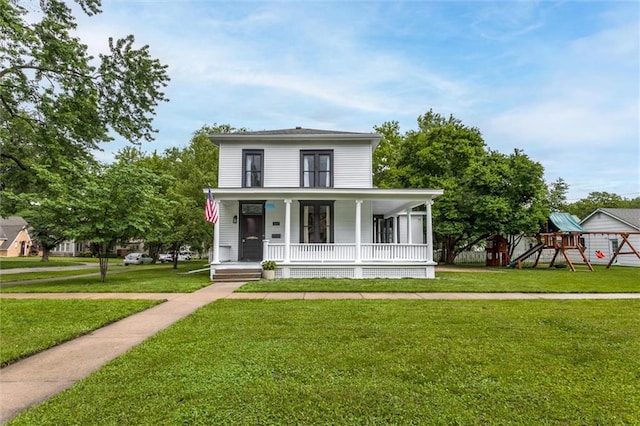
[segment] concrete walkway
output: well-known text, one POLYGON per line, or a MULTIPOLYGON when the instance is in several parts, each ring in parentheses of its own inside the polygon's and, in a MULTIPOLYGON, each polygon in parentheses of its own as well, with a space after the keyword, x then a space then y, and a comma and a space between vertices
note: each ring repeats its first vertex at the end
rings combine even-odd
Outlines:
POLYGON ((41 402, 70 387, 77 381, 87 376, 108 362, 201 307, 219 299, 303 299, 307 300, 328 299, 438 299, 461 300, 572 299, 640 299, 640 293, 588 293, 584 294, 566 293, 351 293, 233 293, 242 283, 218 283, 189 294, 171 293, 1 293, 0 298, 25 299, 40 299, 44 298, 65 299, 75 298, 92 299, 167 299, 165 303, 131 316, 86 335, 27 358, 0 370, 0 422, 4 423, 31 405, 41 402))

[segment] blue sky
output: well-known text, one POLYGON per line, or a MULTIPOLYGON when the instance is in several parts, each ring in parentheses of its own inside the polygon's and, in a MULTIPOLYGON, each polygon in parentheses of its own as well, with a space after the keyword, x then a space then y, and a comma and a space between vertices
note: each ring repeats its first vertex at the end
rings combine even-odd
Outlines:
MULTIPOLYGON (((479 128, 488 147, 506 154, 518 147, 545 167, 545 178, 549 182, 561 177, 570 184, 569 201, 580 199, 593 191, 613 192, 629 198, 640 196, 640 27, 640 4, 635 1, 318 1, 140 1, 105 0, 102 15, 79 18, 78 34, 94 54, 106 50, 107 38, 134 34, 140 45, 149 43, 152 54, 168 66, 172 80, 166 92, 171 102, 159 106, 155 126, 159 131, 155 142, 143 146, 149 151, 187 145, 193 132, 206 124, 226 124, 256 130, 302 127, 367 132, 387 121, 398 121, 403 132, 416 128, 416 118, 430 109, 445 115, 453 114, 467 125, 479 128)), ((100 157, 107 160, 124 142, 108 143, 100 157)))

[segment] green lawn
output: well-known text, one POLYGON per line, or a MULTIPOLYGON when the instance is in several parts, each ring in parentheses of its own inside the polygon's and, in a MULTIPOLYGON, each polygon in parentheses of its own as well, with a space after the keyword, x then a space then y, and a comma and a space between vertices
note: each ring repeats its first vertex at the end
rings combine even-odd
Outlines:
MULTIPOLYGON (((26 268, 39 267, 70 266, 76 266, 88 263, 98 263, 98 258, 64 257, 50 257, 48 262, 42 262, 40 257, 19 257, 17 258, 0 258, 0 269, 26 268)), ((109 263, 112 264, 122 263, 123 259, 115 258, 109 259, 109 263)))
POLYGON ((485 301, 325 300, 316 301, 222 300, 205 307, 112 362, 71 389, 20 415, 11 425, 56 424, 137 424, 141 425, 208 424, 351 424, 356 425, 419 424, 466 425, 507 424, 531 425, 639 424, 640 412, 640 300, 528 301, 485 301))
POLYGON ((0 365, 4 366, 15 361, 61 343, 72 339, 137 312, 144 310, 161 302, 158 301, 136 300, 32 300, 0 299, 0 361, 0 365))
POLYGON ((596 267, 595 272, 580 270, 572 272, 568 269, 542 268, 518 270, 502 268, 486 268, 487 272, 436 272, 436 280, 418 279, 364 279, 360 280, 340 279, 296 279, 250 282, 240 288, 237 292, 403 292, 548 292, 552 293, 579 292, 640 292, 640 269, 629 267, 613 267, 609 270, 602 267, 596 267))
MULTIPOLYGON (((99 266, 97 263, 95 267, 78 269, 65 269, 57 271, 49 271, 27 272, 16 273, 0 274, 0 283, 12 282, 17 281, 34 280, 73 276, 99 273, 99 266)), ((108 273, 126 268, 125 266, 109 265, 108 269, 108 273)))
MULTIPOLYGON (((52 292, 56 293, 73 292, 104 292, 108 293, 119 292, 191 292, 211 284, 208 272, 185 275, 180 274, 207 266, 201 263, 190 262, 179 266, 176 271, 169 265, 143 265, 129 266, 127 270, 116 273, 107 273, 106 282, 101 284, 99 275, 88 277, 79 277, 47 282, 4 286, 0 288, 1 293, 33 293, 52 292)), ((87 270, 75 272, 78 274, 86 274, 87 270)), ((9 282, 11 275, 7 275, 4 279, 9 282)), ((50 278, 56 277, 54 272, 50 278)))

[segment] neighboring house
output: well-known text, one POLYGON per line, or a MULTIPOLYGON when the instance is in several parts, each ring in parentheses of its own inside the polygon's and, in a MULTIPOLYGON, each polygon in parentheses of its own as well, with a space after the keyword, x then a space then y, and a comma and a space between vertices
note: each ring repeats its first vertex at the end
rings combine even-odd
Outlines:
POLYGON ((212 279, 222 262, 259 262, 265 260, 275 260, 278 265, 275 277, 418 277, 433 278, 435 274, 431 217, 432 200, 444 192, 438 189, 377 189, 372 185, 372 154, 382 136, 378 134, 343 132, 297 128, 293 129, 227 134, 213 134, 208 137, 219 147, 219 188, 209 188, 219 207, 219 221, 216 225, 211 273, 212 279))
MULTIPOLYGON (((65 240, 56 246, 50 253, 51 256, 68 257, 78 256, 91 251, 91 245, 90 241, 65 240)), ((122 257, 131 252, 144 252, 144 241, 136 240, 130 242, 123 246, 117 244, 109 253, 122 257)))
POLYGON ((29 235, 27 222, 21 217, 15 216, 11 216, 6 218, 0 218, 0 257, 9 257, 28 256, 32 247, 32 241, 29 235))
MULTIPOLYGON (((633 249, 640 253, 640 209, 608 208, 599 208, 585 218, 580 223, 587 233, 582 236, 589 261, 594 264, 608 264, 618 247, 623 245, 624 240, 621 233, 630 233, 627 237, 632 248, 626 242, 620 251, 630 253, 633 249), (601 257, 598 257, 597 252, 601 252, 601 257)), ((614 261, 614 265, 635 266, 640 266, 640 258, 635 254, 620 254, 614 261)))
POLYGON ((76 256, 82 252, 91 250, 87 242, 78 242, 74 240, 65 240, 59 244, 49 253, 51 256, 64 257, 71 257, 76 256))

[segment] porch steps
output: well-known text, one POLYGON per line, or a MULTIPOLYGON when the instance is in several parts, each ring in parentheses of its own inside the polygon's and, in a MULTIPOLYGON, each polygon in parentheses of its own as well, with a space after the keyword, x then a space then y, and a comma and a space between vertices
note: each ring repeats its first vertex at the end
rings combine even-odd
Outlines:
POLYGON ((262 273, 261 268, 227 268, 223 269, 217 269, 214 278, 214 282, 232 282, 249 281, 253 281, 261 279, 262 273))

